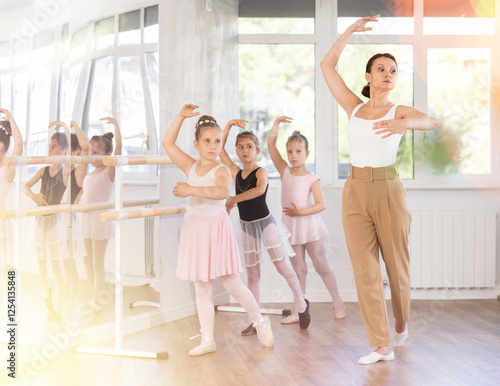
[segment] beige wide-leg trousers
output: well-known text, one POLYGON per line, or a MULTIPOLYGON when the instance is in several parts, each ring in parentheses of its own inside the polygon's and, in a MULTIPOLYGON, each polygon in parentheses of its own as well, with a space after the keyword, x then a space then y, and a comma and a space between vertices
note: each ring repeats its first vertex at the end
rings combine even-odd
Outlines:
POLYGON ((379 249, 386 265, 390 285, 393 313, 396 320, 403 322, 409 321, 410 311, 409 251, 408 246, 411 218, 406 201, 406 192, 399 178, 395 165, 379 168, 358 168, 351 165, 350 174, 343 191, 342 200, 342 219, 346 241, 354 273, 359 304, 366 328, 370 345, 376 347, 390 345, 390 332, 379 259, 379 249))

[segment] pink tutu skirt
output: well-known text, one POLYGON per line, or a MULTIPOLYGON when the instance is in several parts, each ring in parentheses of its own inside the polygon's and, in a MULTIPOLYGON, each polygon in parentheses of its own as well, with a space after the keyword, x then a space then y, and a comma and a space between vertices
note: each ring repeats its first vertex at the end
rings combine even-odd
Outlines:
POLYGON ((183 280, 200 281, 206 282, 212 279, 222 276, 240 273, 242 270, 238 248, 229 216, 225 210, 221 210, 220 213, 214 216, 200 216, 189 212, 185 212, 180 235, 177 274, 178 278, 183 280))
POLYGON ((245 259, 245 265, 248 267, 254 267, 258 264, 264 262, 281 260, 286 257, 293 257, 295 253, 289 241, 290 233, 283 223, 272 214, 269 214, 266 218, 253 221, 246 221, 240 220, 241 228, 241 246, 245 259), (265 258, 269 255, 269 259, 265 258), (268 253, 263 255, 267 251, 268 253))
POLYGON ((283 222, 290 232, 291 233, 290 242, 293 245, 300 245, 319 240, 329 235, 328 231, 320 215, 315 213, 314 215, 304 216, 296 216, 292 217, 287 215, 282 216, 283 222))
POLYGON ((100 214, 105 211, 93 211, 89 212, 82 212, 82 225, 83 235, 84 239, 99 240, 106 240, 114 238, 114 233, 115 227, 113 221, 104 222, 100 220, 100 214))

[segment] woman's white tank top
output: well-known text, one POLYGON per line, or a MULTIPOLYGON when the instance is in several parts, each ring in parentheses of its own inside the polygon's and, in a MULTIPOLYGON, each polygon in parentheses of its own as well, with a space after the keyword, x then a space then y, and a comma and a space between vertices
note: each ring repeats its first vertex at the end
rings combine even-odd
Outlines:
POLYGON ((372 127, 375 122, 383 120, 394 119, 397 105, 393 106, 384 117, 373 120, 362 119, 355 116, 357 112, 365 103, 360 103, 353 111, 347 129, 347 133, 350 151, 350 163, 356 167, 363 167, 367 166, 376 167, 383 167, 395 164, 398 149, 402 135, 398 134, 392 135, 382 140, 383 134, 376 134, 372 127))

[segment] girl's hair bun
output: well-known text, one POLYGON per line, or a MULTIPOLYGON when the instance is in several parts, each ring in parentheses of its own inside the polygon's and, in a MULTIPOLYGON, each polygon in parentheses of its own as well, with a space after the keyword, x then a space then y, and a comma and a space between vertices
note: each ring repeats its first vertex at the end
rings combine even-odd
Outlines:
POLYGON ((4 131, 2 132, 5 132, 6 136, 10 136, 12 135, 12 131, 11 126, 9 121, 1 120, 0 123, 1 128, 0 129, 4 131))
POLYGON ((217 121, 212 116, 206 115, 204 115, 200 117, 197 123, 195 128, 197 129, 203 126, 217 126, 218 128, 217 121))
POLYGON ((109 138, 111 141, 114 137, 114 134, 112 132, 108 132, 104 134, 103 137, 109 138))

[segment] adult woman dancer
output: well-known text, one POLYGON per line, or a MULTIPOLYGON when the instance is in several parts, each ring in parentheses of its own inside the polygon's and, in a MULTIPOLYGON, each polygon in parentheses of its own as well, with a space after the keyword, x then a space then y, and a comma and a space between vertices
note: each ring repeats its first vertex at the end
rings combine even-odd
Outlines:
POLYGON ((359 304, 368 334, 369 344, 378 348, 368 355, 360 358, 359 364, 370 364, 382 360, 391 360, 395 357, 390 344, 390 332, 379 262, 379 249, 385 262, 390 283, 392 303, 396 334, 395 346, 402 345, 408 336, 407 322, 410 314, 410 291, 408 242, 411 218, 406 202, 406 194, 395 165, 398 146, 402 135, 407 130, 432 130, 439 124, 436 119, 409 106, 395 105, 389 101, 390 91, 395 87, 398 71, 396 60, 391 54, 376 54, 367 62, 365 78, 368 83, 361 93, 370 99, 365 103, 347 87, 335 68, 342 52, 353 33, 372 30, 365 24, 378 21, 378 16, 360 18, 347 29, 329 51, 321 63, 322 72, 329 88, 337 102, 346 112, 350 119, 347 129, 350 149, 350 175, 345 185, 342 200, 342 218, 346 241, 353 267, 359 304))

